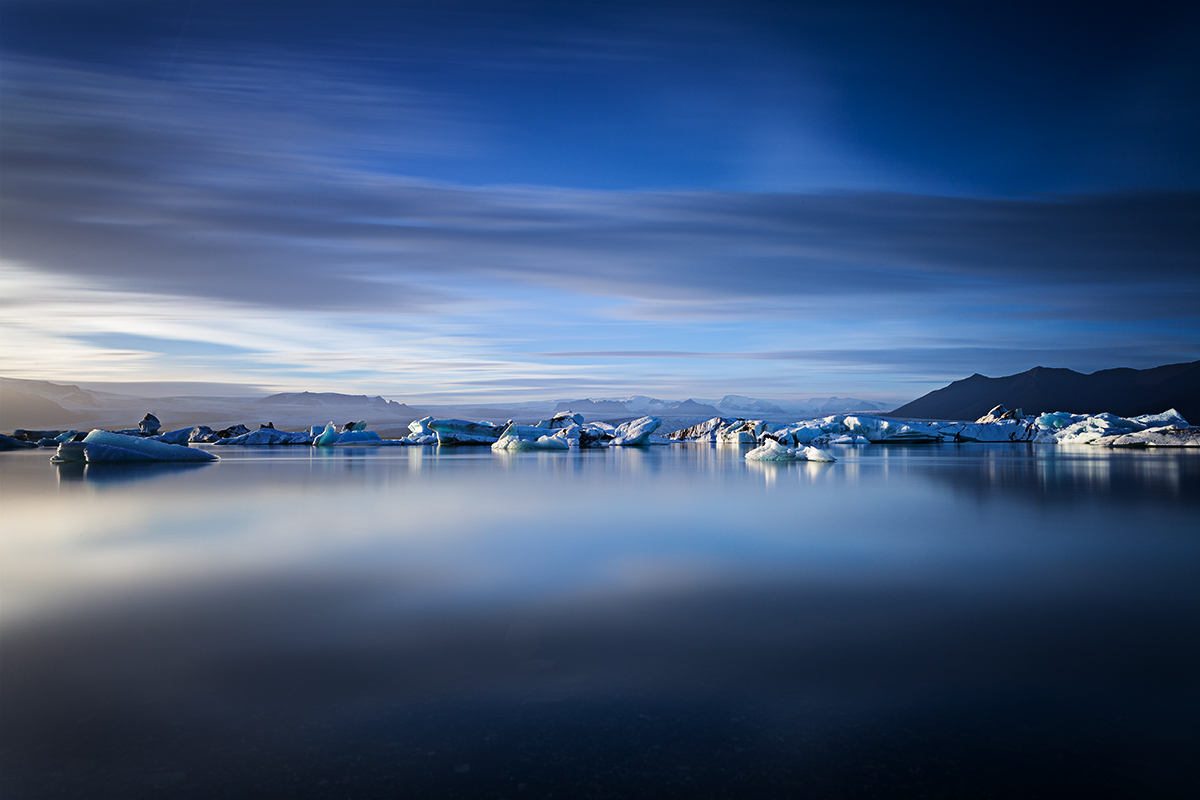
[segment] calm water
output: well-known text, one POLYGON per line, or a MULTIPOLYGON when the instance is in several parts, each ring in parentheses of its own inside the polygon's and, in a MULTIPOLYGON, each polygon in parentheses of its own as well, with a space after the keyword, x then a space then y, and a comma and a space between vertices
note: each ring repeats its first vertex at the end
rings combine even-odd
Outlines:
POLYGON ((1200 453, 991 445, 837 449, 838 464, 758 464, 742 461, 745 449, 690 446, 497 455, 485 448, 221 449, 222 462, 201 466, 87 467, 49 464, 50 450, 0 454, 0 793, 6 798, 101 797, 1056 797, 1196 797, 1200 782, 1200 453))

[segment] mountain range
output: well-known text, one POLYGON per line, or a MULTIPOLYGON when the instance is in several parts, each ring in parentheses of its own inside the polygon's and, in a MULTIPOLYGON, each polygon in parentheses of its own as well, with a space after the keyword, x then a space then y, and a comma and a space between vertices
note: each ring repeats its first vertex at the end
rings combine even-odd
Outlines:
POLYGON ((1010 409, 1020 408, 1026 415, 1062 411, 1078 414, 1108 412, 1125 417, 1158 413, 1174 408, 1189 422, 1200 423, 1200 361, 1144 369, 1116 368, 1085 374, 1068 369, 1037 367, 1022 373, 996 378, 976 374, 930 393, 891 412, 892 416, 923 419, 976 420, 1000 403, 1010 409))

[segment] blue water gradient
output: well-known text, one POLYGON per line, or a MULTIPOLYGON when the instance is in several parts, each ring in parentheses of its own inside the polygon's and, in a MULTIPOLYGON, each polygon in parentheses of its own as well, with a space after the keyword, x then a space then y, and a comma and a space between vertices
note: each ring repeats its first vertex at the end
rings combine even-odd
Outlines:
POLYGON ((1195 592, 1200 571, 1200 453, 1017 445, 836 448, 837 464, 745 463, 744 448, 684 446, 497 455, 485 448, 222 448, 220 462, 188 469, 51 465, 44 450, 2 454, 0 477, 5 523, 0 530, 0 751, 4 797, 396 797, 748 797, 1181 796, 1199 788, 1193 758, 1200 744, 1200 603, 1195 592))

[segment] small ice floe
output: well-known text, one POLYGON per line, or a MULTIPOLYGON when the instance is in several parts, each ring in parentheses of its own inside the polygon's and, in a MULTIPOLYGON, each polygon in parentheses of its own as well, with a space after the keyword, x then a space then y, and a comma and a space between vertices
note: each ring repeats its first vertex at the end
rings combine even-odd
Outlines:
POLYGON ((628 446, 644 446, 651 443, 650 437, 662 424, 662 420, 656 417, 646 416, 624 423, 617 427, 612 443, 613 445, 628 446))
POLYGON ((127 462, 216 461, 218 457, 203 450, 191 448, 185 445, 169 444, 151 439, 99 430, 93 430, 80 442, 63 442, 52 460, 56 462, 127 462))
POLYGON ((394 440, 385 441, 376 432, 365 430, 359 427, 358 423, 349 423, 344 431, 338 431, 334 423, 330 422, 319 434, 312 438, 311 445, 318 447, 323 447, 345 445, 371 445, 398 444, 403 442, 394 440))
POLYGON ((310 434, 306 431, 289 432, 265 427, 257 430, 236 436, 217 440, 215 444, 224 446, 236 445, 311 445, 313 440, 310 434))
POLYGON ((811 446, 800 448, 792 448, 786 447, 773 439, 768 438, 763 441, 762 445, 746 453, 744 459, 754 461, 801 461, 832 462, 837 461, 832 455, 818 448, 811 446))
POLYGON ((543 435, 536 438, 523 438, 517 435, 510 435, 506 434, 490 446, 493 451, 531 451, 554 450, 567 450, 570 446, 568 439, 557 434, 551 435, 543 435))

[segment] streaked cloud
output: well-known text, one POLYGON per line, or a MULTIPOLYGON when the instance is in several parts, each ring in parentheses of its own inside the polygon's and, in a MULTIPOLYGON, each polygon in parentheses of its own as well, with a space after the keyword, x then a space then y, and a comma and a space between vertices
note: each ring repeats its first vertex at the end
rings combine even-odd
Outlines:
MULTIPOLYGON (((1054 91, 1035 87, 1019 98, 999 67, 1018 77, 1037 71, 1008 54, 992 63, 974 60, 951 38, 944 45, 992 94, 913 98, 928 116, 895 113, 888 87, 958 85, 923 55, 882 75, 858 32, 890 54, 883 9, 860 30, 847 27, 863 10, 707 7, 684 19, 667 3, 637 17, 596 5, 497 16, 489 5, 464 5, 461 23, 434 9, 366 5, 320 29, 302 11, 265 45, 254 38, 269 22, 248 11, 244 28, 182 13, 68 53, 54 39, 7 48, 0 73, 0 219, 3 223, 0 372, 19 376, 239 380, 266 386, 442 395, 668 391, 685 395, 875 393, 902 399, 962 373, 1018 371, 1033 366, 1145 366, 1200 357, 1200 202, 1193 149, 1178 145, 1198 126, 1194 45, 1180 45, 1163 21, 1136 24, 1130 35, 1171 47, 1151 58, 1135 43, 1111 43, 1112 74, 1075 75, 1048 52, 1047 87, 1097 90, 1059 119, 1054 91), (937 124, 989 134, 976 150, 937 124), (388 35, 362 28, 369 17, 388 35)), ((1091 42, 1064 42, 1080 64, 1107 65, 1091 42)), ((919 39, 916 22, 892 20, 919 39)), ((934 27, 966 25, 952 15, 934 27)))

